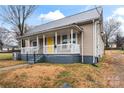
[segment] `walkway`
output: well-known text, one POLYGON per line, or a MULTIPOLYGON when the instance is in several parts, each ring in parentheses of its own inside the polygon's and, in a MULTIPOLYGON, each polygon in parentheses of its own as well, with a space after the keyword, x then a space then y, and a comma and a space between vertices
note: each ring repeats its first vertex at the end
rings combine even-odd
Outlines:
POLYGON ((22 64, 18 65, 10 66, 8 67, 0 68, 0 73, 1 73, 12 70, 19 68, 28 66, 30 64, 22 64))

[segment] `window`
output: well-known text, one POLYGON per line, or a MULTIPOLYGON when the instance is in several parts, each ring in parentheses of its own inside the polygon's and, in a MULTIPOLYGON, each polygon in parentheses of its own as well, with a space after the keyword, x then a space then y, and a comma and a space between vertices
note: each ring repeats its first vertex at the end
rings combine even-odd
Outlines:
POLYGON ((73 43, 76 43, 76 33, 73 33, 73 43))
POLYGON ((60 36, 57 36, 57 44, 60 44, 60 36))
MULTIPOLYGON (((76 33, 73 33, 73 43, 76 43, 76 33)), ((71 42, 71 33, 70 35, 70 44, 71 42)))
POLYGON ((37 42, 35 41, 32 42, 33 46, 37 46, 37 42))
POLYGON ((62 44, 67 44, 67 35, 63 35, 62 38, 62 44))
POLYGON ((26 44, 25 40, 22 40, 21 44, 22 42, 22 47, 25 47, 25 42, 26 44))

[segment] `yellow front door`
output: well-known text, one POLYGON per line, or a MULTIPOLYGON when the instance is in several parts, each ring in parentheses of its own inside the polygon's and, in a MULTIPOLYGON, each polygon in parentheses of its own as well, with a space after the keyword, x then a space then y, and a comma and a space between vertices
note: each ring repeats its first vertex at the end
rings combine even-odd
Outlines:
POLYGON ((54 45, 54 41, 53 37, 48 37, 47 40, 48 49, 47 47, 48 51, 48 53, 53 53, 54 49, 54 48, 55 47, 50 45, 54 45))

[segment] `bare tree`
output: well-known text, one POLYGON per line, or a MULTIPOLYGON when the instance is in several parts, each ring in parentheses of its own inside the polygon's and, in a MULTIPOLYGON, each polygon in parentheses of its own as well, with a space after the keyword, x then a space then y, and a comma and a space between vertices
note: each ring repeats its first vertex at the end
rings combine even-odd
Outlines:
POLYGON ((2 40, 0 40, 0 50, 2 50, 3 44, 2 40))
POLYGON ((104 23, 105 39, 106 47, 107 49, 109 47, 109 43, 111 39, 111 37, 112 39, 114 35, 115 36, 119 30, 121 25, 121 22, 120 22, 113 18, 112 18, 108 20, 104 23))
POLYGON ((3 38, 5 40, 7 36, 6 33, 8 33, 8 30, 2 27, 0 27, 0 49, 2 50, 4 43, 3 38))
POLYGON ((28 6, 22 5, 11 5, 9 6, 1 6, 1 9, 0 18, 4 21, 12 25, 17 27, 19 32, 17 32, 18 37, 19 36, 22 36, 25 32, 25 27, 26 21, 32 14, 35 10, 36 8, 36 6, 32 5, 26 5, 28 6))
POLYGON ((122 48, 124 44, 124 36, 122 32, 120 30, 116 35, 115 40, 114 41, 117 47, 118 48, 122 48))
MULTIPOLYGON (((20 31, 17 26, 13 26, 11 29, 12 31, 16 33, 16 37, 21 36, 19 35, 20 31)), ((25 33, 26 32, 33 28, 34 26, 29 25, 31 26, 27 25, 29 24, 25 24, 24 29, 25 33)))

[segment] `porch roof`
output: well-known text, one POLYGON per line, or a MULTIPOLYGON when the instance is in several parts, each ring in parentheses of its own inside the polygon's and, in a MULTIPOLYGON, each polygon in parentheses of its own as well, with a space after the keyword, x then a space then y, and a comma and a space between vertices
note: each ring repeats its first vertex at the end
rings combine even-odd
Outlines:
POLYGON ((53 30, 56 29, 66 27, 70 27, 71 26, 76 27, 76 26, 72 24, 75 24, 82 23, 95 19, 101 18, 102 10, 102 8, 100 7, 99 7, 86 11, 70 16, 68 16, 64 18, 49 22, 48 23, 37 26, 30 30, 26 33, 25 34, 25 35, 21 37, 24 37, 37 34, 40 33, 48 32, 53 30))
POLYGON ((22 36, 17 38, 17 39, 25 37, 27 37, 40 34, 47 32, 50 32, 63 29, 68 28, 75 28, 79 30, 79 31, 83 31, 83 28, 80 27, 74 24, 73 25, 69 25, 55 28, 50 29, 38 32, 27 34, 26 34, 22 36))

